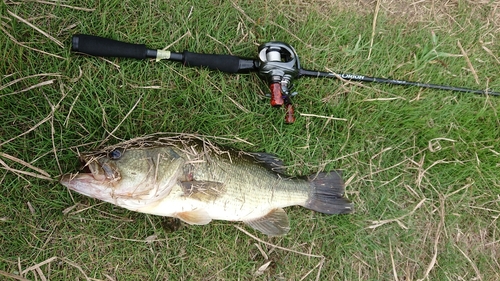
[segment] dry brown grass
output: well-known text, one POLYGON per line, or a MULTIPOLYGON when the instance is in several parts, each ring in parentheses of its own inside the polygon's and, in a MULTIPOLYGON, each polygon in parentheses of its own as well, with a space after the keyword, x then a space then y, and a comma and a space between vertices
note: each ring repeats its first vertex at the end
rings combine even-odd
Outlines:
POLYGON ((359 13, 373 14, 378 4, 380 12, 389 18, 410 23, 416 23, 454 21, 454 17, 459 11, 461 2, 467 2, 467 7, 470 8, 470 15, 474 16, 486 7, 490 7, 491 11, 485 21, 494 24, 497 28, 500 27, 500 1, 478 0, 469 0, 465 1, 457 0, 361 0, 347 1, 332 0, 328 1, 295 1, 298 3, 314 2, 316 4, 321 3, 320 10, 331 13, 335 13, 335 11, 344 10, 355 11, 359 13))

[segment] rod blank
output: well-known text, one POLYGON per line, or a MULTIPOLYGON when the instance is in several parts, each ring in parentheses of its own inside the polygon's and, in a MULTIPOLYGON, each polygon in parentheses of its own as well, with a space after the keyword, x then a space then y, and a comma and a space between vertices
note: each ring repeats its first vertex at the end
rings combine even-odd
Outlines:
POLYGON ((301 69, 299 72, 299 76, 315 77, 334 78, 338 78, 351 81, 370 82, 388 84, 398 85, 403 86, 414 86, 423 88, 427 88, 452 91, 459 92, 479 94, 496 96, 500 96, 500 92, 479 90, 467 88, 435 84, 431 84, 425 83, 391 79, 372 77, 362 75, 354 74, 323 72, 301 69))

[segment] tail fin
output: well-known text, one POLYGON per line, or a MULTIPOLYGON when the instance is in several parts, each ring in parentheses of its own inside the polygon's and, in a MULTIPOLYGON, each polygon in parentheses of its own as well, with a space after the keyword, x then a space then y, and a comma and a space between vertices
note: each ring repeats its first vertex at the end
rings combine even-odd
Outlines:
POLYGON ((306 208, 319 212, 327 214, 345 214, 353 212, 353 204, 348 199, 344 197, 344 184, 341 171, 333 171, 328 173, 320 173, 316 175, 309 176, 308 178, 311 184, 311 190, 308 201, 303 205, 306 208))

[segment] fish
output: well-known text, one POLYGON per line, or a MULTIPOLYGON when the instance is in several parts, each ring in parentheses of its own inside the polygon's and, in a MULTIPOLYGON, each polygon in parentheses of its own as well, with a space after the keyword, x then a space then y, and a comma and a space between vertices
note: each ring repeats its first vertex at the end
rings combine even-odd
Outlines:
POLYGON ((269 236, 281 236, 287 234, 290 228, 289 218, 283 208, 298 205, 314 211, 326 214, 347 214, 353 212, 353 205, 349 199, 345 197, 345 189, 341 171, 320 172, 307 176, 293 177, 286 175, 283 161, 270 153, 254 153, 226 148, 216 145, 207 137, 185 134, 175 134, 163 136, 153 135, 133 139, 95 151, 80 154, 79 158, 83 165, 83 169, 76 173, 69 173, 62 176, 59 182, 70 190, 94 198, 137 212, 177 218, 191 225, 204 225, 214 220, 239 221, 269 236))

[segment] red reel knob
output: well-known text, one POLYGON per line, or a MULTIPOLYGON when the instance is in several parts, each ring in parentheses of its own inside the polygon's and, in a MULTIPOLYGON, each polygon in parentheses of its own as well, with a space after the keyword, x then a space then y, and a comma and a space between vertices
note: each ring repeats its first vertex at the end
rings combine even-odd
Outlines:
POLYGON ((284 100, 281 91, 281 86, 279 82, 275 82, 270 84, 271 96, 271 105, 274 107, 278 107, 283 105, 284 104, 284 100))
POLYGON ((286 106, 286 110, 285 123, 290 124, 295 122, 294 110, 292 104, 287 104, 286 106))

